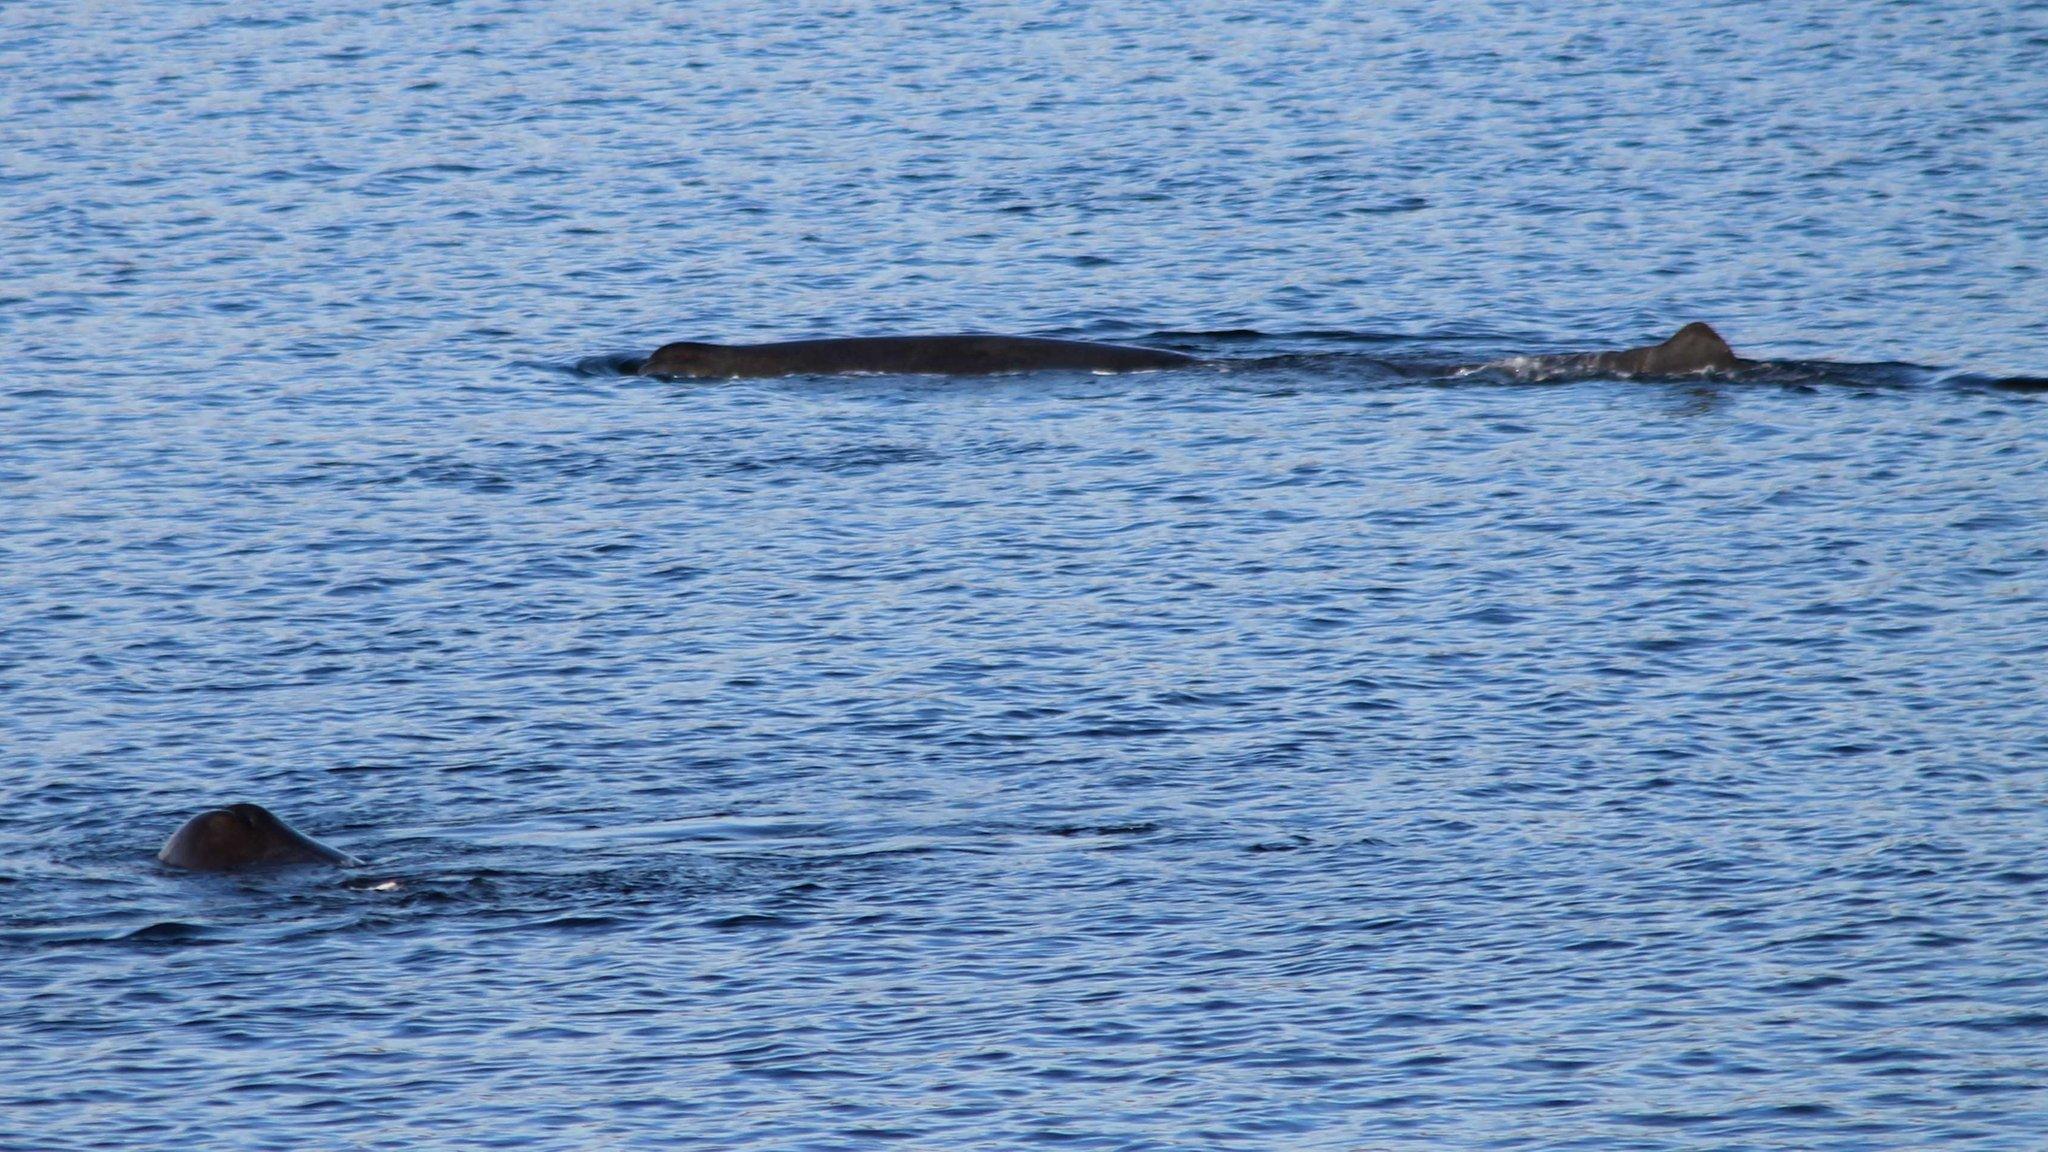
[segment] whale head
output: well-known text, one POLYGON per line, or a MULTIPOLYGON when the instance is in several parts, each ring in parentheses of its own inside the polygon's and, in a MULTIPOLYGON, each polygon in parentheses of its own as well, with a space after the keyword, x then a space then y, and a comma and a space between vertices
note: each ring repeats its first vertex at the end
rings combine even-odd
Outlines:
POLYGON ((168 866, 200 871, 232 871, 300 864, 358 865, 362 861, 303 835, 269 810, 254 803, 236 803, 195 815, 167 839, 157 857, 168 866))
POLYGON ((693 341, 680 341, 667 344, 655 350, 639 367, 638 374, 645 376, 696 378, 725 378, 741 374, 735 363, 736 350, 729 346, 693 341))

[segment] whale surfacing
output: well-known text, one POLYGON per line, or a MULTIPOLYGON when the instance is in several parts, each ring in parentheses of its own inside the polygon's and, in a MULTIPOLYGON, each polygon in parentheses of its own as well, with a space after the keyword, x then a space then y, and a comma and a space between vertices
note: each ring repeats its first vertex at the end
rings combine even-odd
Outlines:
POLYGON ((1595 367, 1599 370, 1631 375, 1679 375, 1710 370, 1729 371, 1749 363, 1738 358, 1722 337, 1707 323, 1695 321, 1686 325, 1660 344, 1595 355, 1595 367))
MULTIPOLYGON (((1245 361, 1207 360, 1179 352, 1145 347, 1047 338, 992 335, 942 335, 934 336, 836 338, 732 345, 687 341, 666 344, 626 371, 642 376, 717 379, 867 374, 970 376, 1046 371, 1113 373, 1178 368, 1206 363, 1231 364, 1245 361)), ((1660 343, 1621 350, 1518 356, 1485 364, 1445 367, 1458 376, 1488 368, 1536 380, 1589 375, 1678 376, 1709 372, 1732 372, 1757 365, 1739 357, 1709 324, 1693 321, 1660 343)))
POLYGON ((818 339, 743 345, 678 342, 659 347, 638 369, 639 375, 717 379, 842 374, 983 375, 1053 370, 1119 372, 1171 368, 1198 363, 1194 357, 1162 350, 1133 346, 1029 337, 982 335, 818 339))
POLYGON ((358 865, 363 861, 306 837, 267 809, 252 803, 237 803, 202 813, 185 822, 166 842, 157 856, 163 864, 196 871, 233 871, 301 864, 358 865))
POLYGON ((1757 362, 1741 359, 1711 326, 1703 322, 1691 322, 1662 343, 1615 351, 1515 357, 1489 365, 1523 376, 1543 377, 1584 374, 1611 374, 1627 376, 1677 376, 1712 371, 1733 371, 1753 366, 1757 362))

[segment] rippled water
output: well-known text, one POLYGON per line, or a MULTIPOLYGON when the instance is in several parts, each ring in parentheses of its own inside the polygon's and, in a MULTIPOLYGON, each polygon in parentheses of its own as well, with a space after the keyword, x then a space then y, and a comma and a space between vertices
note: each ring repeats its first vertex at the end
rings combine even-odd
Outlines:
POLYGON ((1305 10, 1191 5, 818 8, 287 4, 0 8, 0 665, 0 1147, 1405 1148, 2038 1148, 2048 1127, 2048 675, 2048 396, 1996 380, 2048 375, 2047 16, 2036 6, 1474 5, 1305 10), (1170 344, 1223 363, 1148 375, 665 383, 616 376, 607 360, 681 337, 732 340, 973 329, 1170 344), (1699 318, 1774 367, 1736 380, 1522 382, 1448 369, 1510 353, 1642 343, 1699 318), (262 801, 371 866, 217 878, 169 872, 151 854, 186 815, 234 798, 262 801))

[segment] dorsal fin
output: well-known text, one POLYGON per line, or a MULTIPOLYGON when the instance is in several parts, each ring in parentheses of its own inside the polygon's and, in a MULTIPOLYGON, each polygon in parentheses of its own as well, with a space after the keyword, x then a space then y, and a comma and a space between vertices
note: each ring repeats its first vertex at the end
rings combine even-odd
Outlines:
POLYGON ((1722 337, 1708 323, 1696 321, 1685 325, 1664 343, 1667 347, 1692 346, 1704 352, 1715 353, 1733 357, 1733 351, 1722 337))
POLYGON ((1703 322, 1692 322, 1683 327, 1664 343, 1649 350, 1636 370, 1656 373, 1683 374, 1706 370, 1732 370, 1743 365, 1727 343, 1711 326, 1703 322))

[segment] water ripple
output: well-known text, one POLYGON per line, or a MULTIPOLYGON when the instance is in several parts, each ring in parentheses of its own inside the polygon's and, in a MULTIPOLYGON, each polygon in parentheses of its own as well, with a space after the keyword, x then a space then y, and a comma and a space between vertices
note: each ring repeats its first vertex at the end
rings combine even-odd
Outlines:
POLYGON ((485 1, 420 7, 1 9, 0 321, 12 353, 0 403, 0 1145, 42 1148, 313 1145, 778 1148, 2034 1148, 2048 1125, 2048 988, 2026 960, 2044 951, 2048 469, 2039 179, 2040 36, 1999 6, 1388 7, 1380 9, 587 6, 569 14, 485 1), (659 382, 625 374, 660 342, 976 330, 1154 343, 1215 363, 1142 376, 659 382), (361 869, 208 878, 156 865, 162 837, 197 809, 257 800, 372 863, 361 869), (1474 363, 1637 342, 1701 317, 1767 366, 1732 379, 1527 381, 1474 363))

